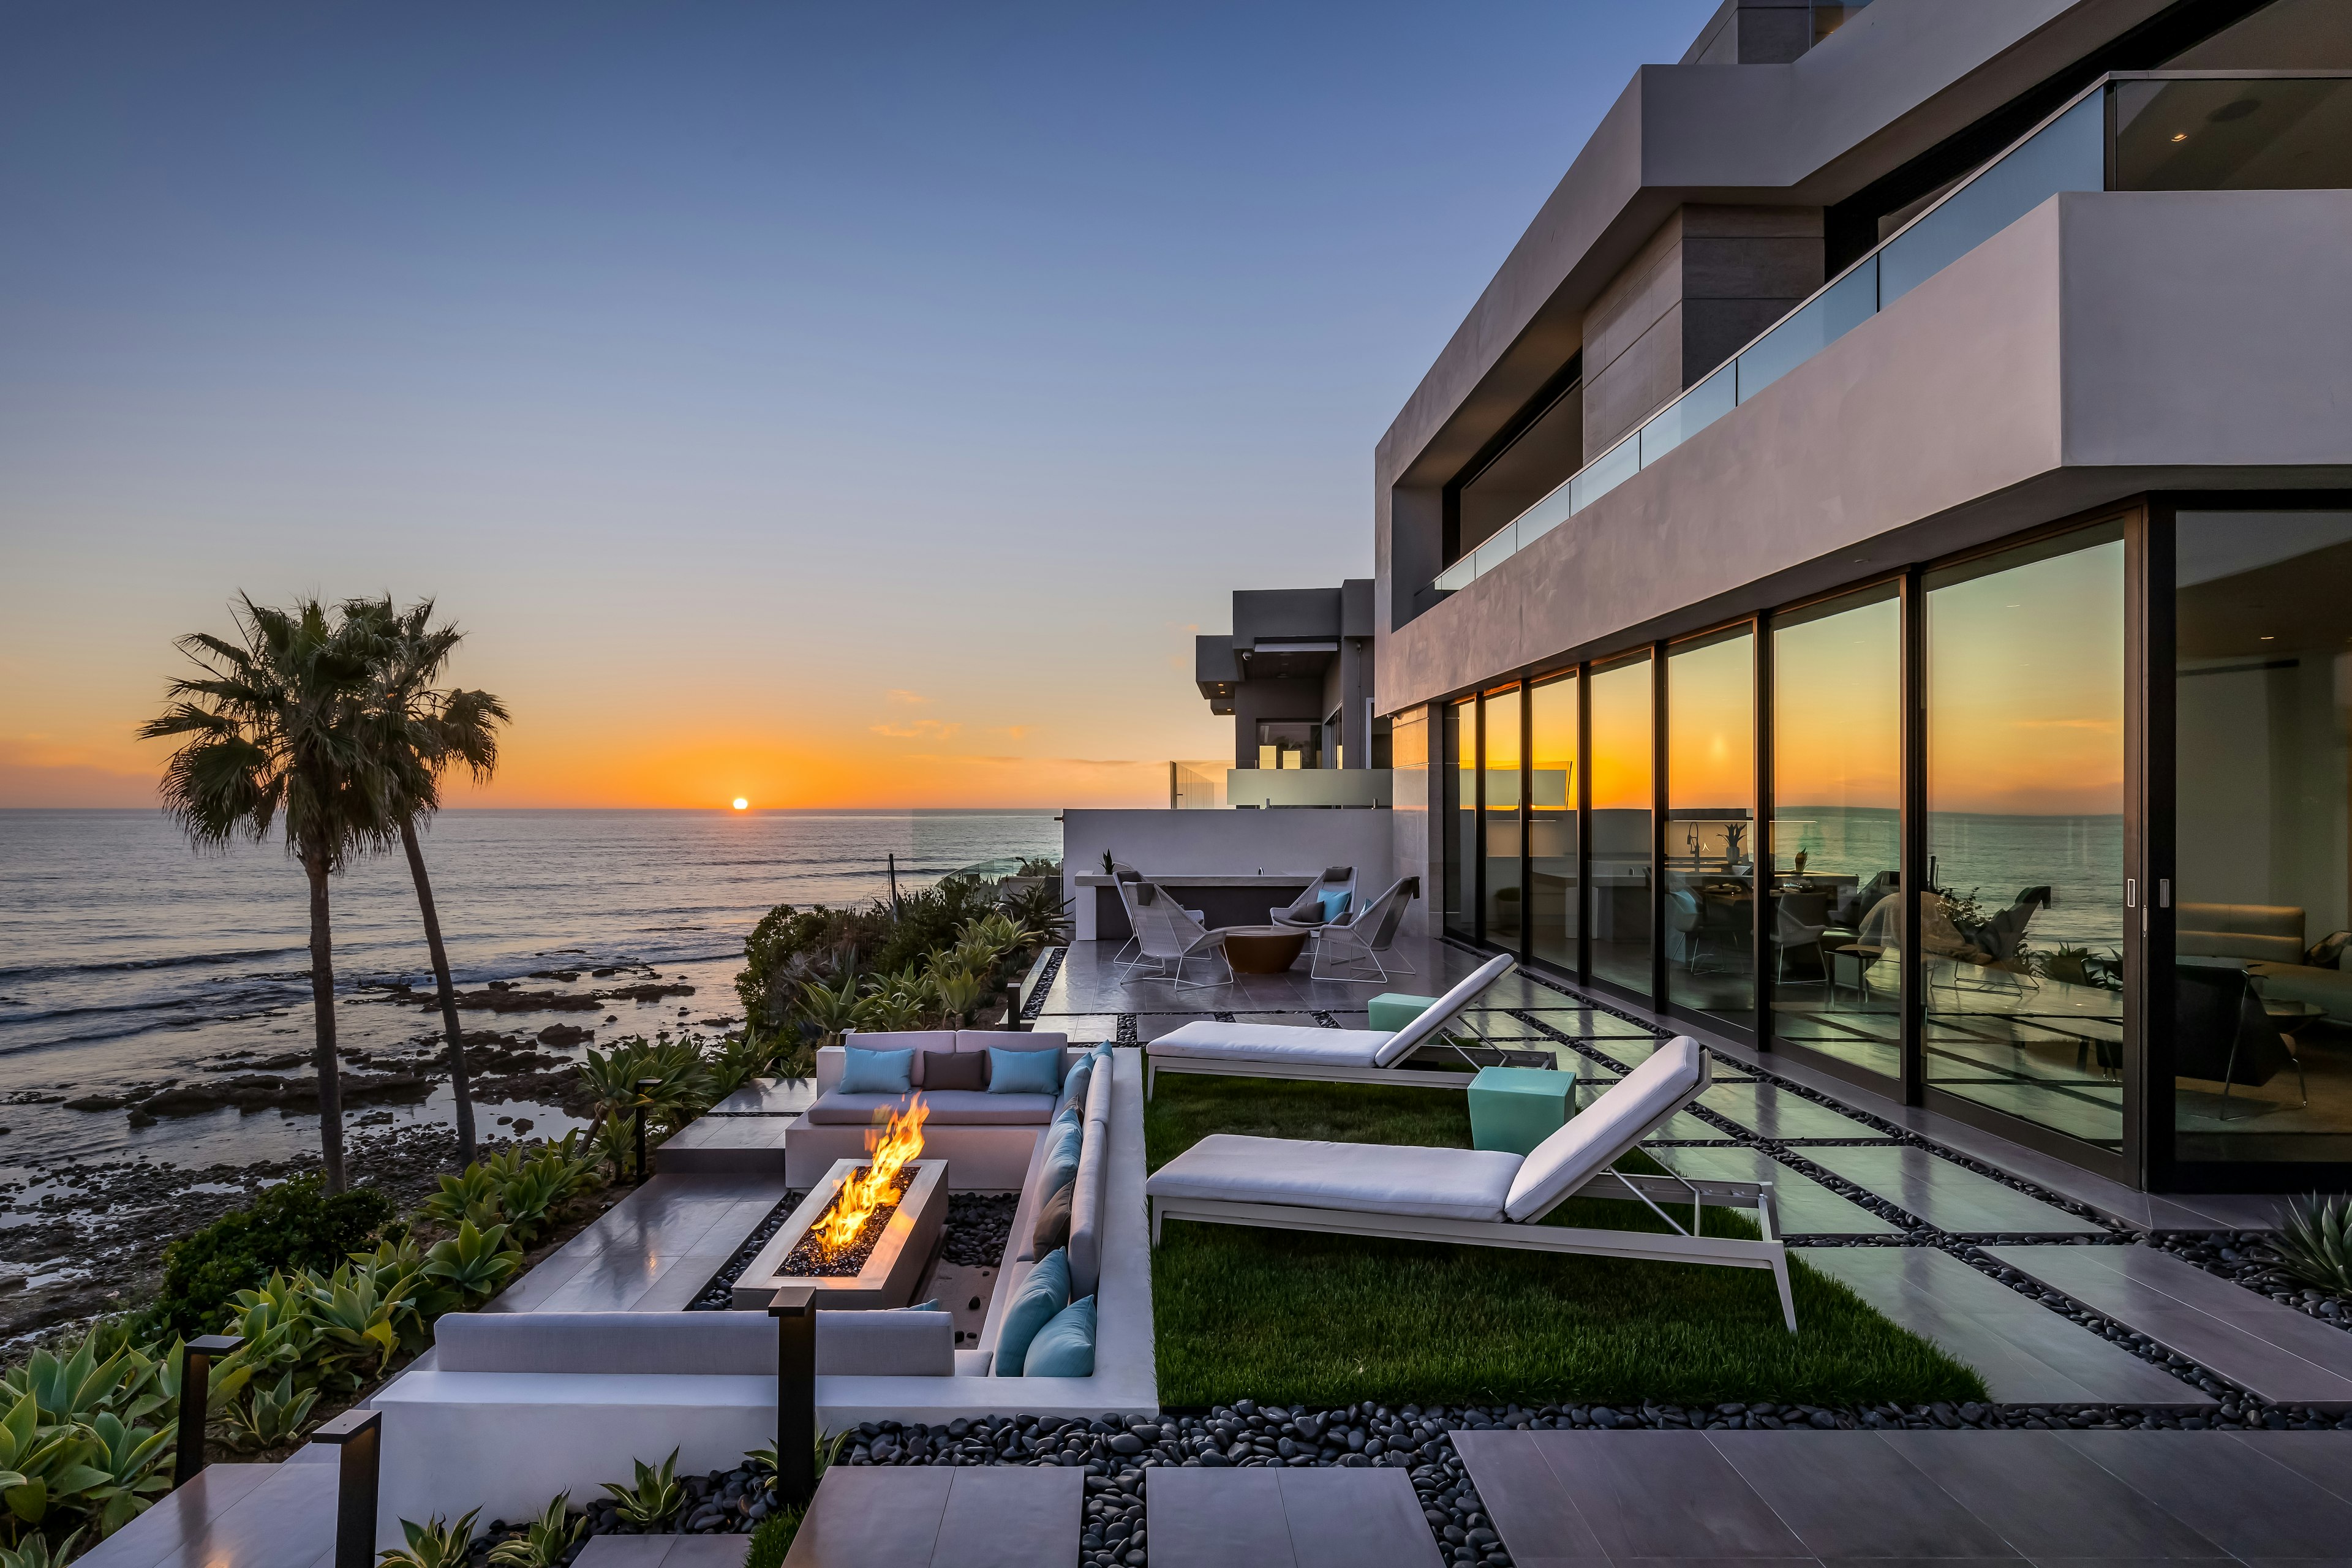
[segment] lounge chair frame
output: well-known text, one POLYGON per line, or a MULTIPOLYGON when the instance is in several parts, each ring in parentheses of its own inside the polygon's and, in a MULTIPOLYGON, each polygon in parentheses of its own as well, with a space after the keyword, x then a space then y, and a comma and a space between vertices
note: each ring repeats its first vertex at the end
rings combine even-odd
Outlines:
MULTIPOLYGON (((1456 1219, 1234 1200, 1150 1195, 1151 1245, 1159 1246, 1163 1221, 1171 1218, 1214 1224, 1568 1254, 1755 1268, 1773 1276, 1788 1331, 1799 1331, 1785 1249, 1777 1228, 1771 1184, 1689 1180, 1671 1172, 1664 1177, 1618 1172, 1611 1164, 1527 1221, 1456 1219), (1673 1228, 1669 1234, 1544 1226, 1541 1219, 1570 1196, 1642 1202, 1673 1228), (1758 1213, 1761 1239, 1701 1236, 1701 1213, 1706 1206, 1751 1207, 1758 1213), (1693 1224, 1686 1229, 1659 1205, 1660 1196, 1678 1200, 1687 1195, 1693 1205, 1693 1224)), ((1636 1134, 1633 1148, 1703 1093, 1711 1082, 1711 1053, 1702 1052, 1699 1082, 1693 1094, 1651 1121, 1636 1134)), ((1649 1156, 1666 1165, 1660 1151, 1649 1150, 1649 1156)))

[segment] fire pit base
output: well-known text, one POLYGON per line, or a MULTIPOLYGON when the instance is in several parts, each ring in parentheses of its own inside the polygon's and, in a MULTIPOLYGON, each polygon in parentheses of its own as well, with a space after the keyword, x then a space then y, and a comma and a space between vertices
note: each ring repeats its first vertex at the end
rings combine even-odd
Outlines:
POLYGON ((856 1275, 792 1276, 778 1272, 795 1247, 827 1208, 843 1182, 867 1163, 865 1159, 843 1159, 836 1162, 772 1238, 749 1264, 732 1289, 731 1307, 737 1310, 763 1310, 779 1289, 794 1285, 814 1289, 819 1310, 887 1309, 908 1305, 939 1244, 948 1205, 947 1161, 913 1159, 904 1168, 913 1178, 899 1196, 898 1206, 856 1275))

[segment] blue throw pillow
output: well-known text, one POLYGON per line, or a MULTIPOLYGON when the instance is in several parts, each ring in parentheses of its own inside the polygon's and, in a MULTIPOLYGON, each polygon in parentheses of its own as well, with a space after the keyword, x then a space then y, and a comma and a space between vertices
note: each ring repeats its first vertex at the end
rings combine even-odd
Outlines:
POLYGON ((1056 1249, 1040 1259, 1026 1277, 1006 1310, 992 1365, 995 1375, 1022 1376, 1032 1341, 1045 1325, 1055 1319, 1068 1305, 1071 1279, 1066 1250, 1056 1249))
POLYGON ((1083 1124, 1073 1120, 1057 1121, 1046 1135, 1050 1140, 1041 1168, 1038 1192, 1041 1204, 1075 1181, 1083 1145, 1083 1124))
POLYGON ((988 1092, 1055 1095, 1060 1088, 1060 1053, 1058 1049, 1011 1050, 992 1047, 989 1048, 991 1067, 988 1092))
POLYGON ((1346 891, 1321 894, 1318 900, 1325 923, 1335 921, 1347 912, 1352 894, 1346 891))
POLYGON ((1063 1086, 1065 1100, 1065 1115, 1069 1108, 1083 1108, 1094 1064, 1091 1057, 1083 1058, 1070 1068, 1063 1086))
POLYGON ((837 1089, 844 1094, 906 1094, 911 1091, 910 1075, 915 1054, 914 1050, 871 1050, 855 1047, 845 1047, 845 1066, 837 1089))
POLYGON ((1090 1296, 1069 1304, 1037 1331, 1028 1345, 1023 1370, 1025 1376, 1089 1377, 1094 1373, 1097 1325, 1097 1298, 1090 1296))

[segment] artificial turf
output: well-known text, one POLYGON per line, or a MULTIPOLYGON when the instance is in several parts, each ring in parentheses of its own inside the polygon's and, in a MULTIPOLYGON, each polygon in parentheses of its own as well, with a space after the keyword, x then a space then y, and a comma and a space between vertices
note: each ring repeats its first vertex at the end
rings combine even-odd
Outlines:
MULTIPOLYGON (((1786 1332, 1769 1275, 1750 1270, 1317 1235, 1170 1221, 1153 1258, 1160 1398, 1171 1408, 1202 1407, 1245 1397, 1279 1404, 1572 1402, 1707 1404, 1732 1401, 1841 1405, 1987 1398, 1975 1370, 1889 1321, 1838 1282, 1790 1259, 1801 1332, 1786 1332)), ((1398 1144, 1470 1147, 1466 1099, 1457 1091, 1163 1075, 1145 1112, 1147 1163, 1154 1170, 1210 1132, 1398 1144)), ((1547 1223, 1664 1231, 1648 1209, 1621 1201, 1571 1200, 1547 1223)), ((1710 1232, 1756 1235, 1746 1214, 1708 1209, 1710 1232)))

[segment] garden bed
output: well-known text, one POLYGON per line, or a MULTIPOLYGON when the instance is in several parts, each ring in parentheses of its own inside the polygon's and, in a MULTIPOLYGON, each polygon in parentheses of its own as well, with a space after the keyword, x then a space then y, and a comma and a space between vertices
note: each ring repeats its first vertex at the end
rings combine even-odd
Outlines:
MULTIPOLYGON (((1840 1284, 1790 1258, 1801 1332, 1786 1333, 1769 1277, 1752 1271, 1171 1223, 1152 1260, 1159 1384, 1166 1407, 1193 1410, 1244 1398, 1336 1406, 1367 1398, 1484 1405, 1500 1400, 1859 1405, 1983 1401, 1987 1392, 1975 1370, 1886 1319, 1840 1284)), ((1394 1144, 1470 1147, 1465 1098, 1422 1089, 1164 1077, 1145 1114, 1147 1166, 1154 1170, 1211 1131, 1394 1144)), ((1627 1203, 1571 1200, 1546 1223, 1662 1231, 1655 1215, 1627 1203)), ((1722 1234, 1756 1234, 1746 1215, 1709 1209, 1707 1226, 1722 1234)))

